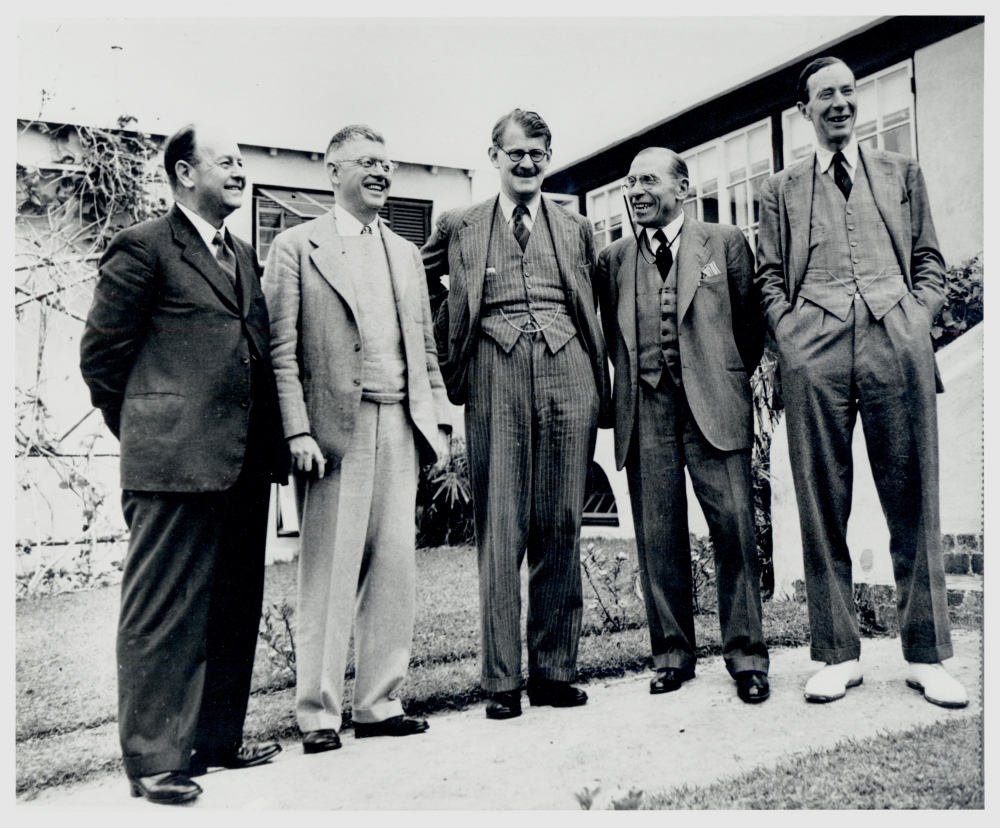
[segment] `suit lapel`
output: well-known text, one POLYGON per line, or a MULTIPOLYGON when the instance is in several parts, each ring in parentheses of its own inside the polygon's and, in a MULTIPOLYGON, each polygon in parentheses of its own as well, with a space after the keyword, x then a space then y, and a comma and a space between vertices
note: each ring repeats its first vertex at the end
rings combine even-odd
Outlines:
MULTIPOLYGON (((634 238, 628 241, 616 275, 617 295, 617 320, 620 331, 627 347, 626 353, 630 354, 636 351, 637 340, 636 321, 636 278, 638 259, 638 244, 634 238)), ((630 370, 633 387, 638 382, 637 360, 630 358, 630 370)))
POLYGON ((477 322, 481 306, 483 285, 493 219, 499 201, 496 197, 471 209, 458 233, 462 262, 465 273, 464 285, 469 312, 469 318, 474 328, 477 322))
POLYGON ((580 236, 575 224, 563 215, 560 210, 550 206, 546 198, 542 195, 540 211, 548 225, 557 263, 566 297, 567 307, 574 308, 578 276, 573 267, 573 263, 582 261, 575 243, 580 236))
POLYGON ((256 278, 256 263, 250 259, 253 254, 251 249, 237 243, 230 235, 230 243, 236 257, 237 265, 237 277, 240 287, 239 296, 242 316, 246 323, 245 328, 253 341, 259 354, 269 361, 269 341, 263 332, 267 331, 268 323, 265 318, 258 318, 253 301, 255 295, 260 293, 259 283, 256 278))
POLYGON ((700 283, 702 268, 708 263, 710 251, 706 246, 709 236, 698 221, 686 216, 681 234, 677 260, 678 326, 684 318, 700 283))
POLYGON ((317 248, 310 253, 312 261, 322 276, 341 297, 356 320, 358 318, 356 297, 353 282, 343 263, 344 251, 340 236, 337 231, 335 218, 332 210, 315 220, 309 239, 317 248))
POLYGON ((175 240, 183 249, 182 258, 208 282, 227 306, 236 313, 240 312, 238 305, 234 286, 190 222, 175 205, 167 216, 175 240))
POLYGON ((790 238, 788 242, 789 255, 788 264, 788 274, 794 287, 800 284, 807 266, 810 246, 811 215, 814 190, 814 174, 815 157, 814 155, 792 170, 783 190, 785 205, 785 214, 788 220, 790 238))
POLYGON ((896 167, 890 160, 873 156, 862 146, 859 150, 860 165, 866 176, 877 208, 889 233, 896 256, 907 278, 909 278, 909 240, 904 238, 904 229, 900 224, 900 190, 896 178, 896 167))
POLYGON ((409 299, 408 294, 410 275, 413 270, 413 259, 411 249, 408 243, 393 232, 380 218, 379 224, 386 253, 397 311, 398 320, 401 328, 407 364, 417 357, 417 353, 411 353, 414 324, 414 315, 407 312, 409 299))

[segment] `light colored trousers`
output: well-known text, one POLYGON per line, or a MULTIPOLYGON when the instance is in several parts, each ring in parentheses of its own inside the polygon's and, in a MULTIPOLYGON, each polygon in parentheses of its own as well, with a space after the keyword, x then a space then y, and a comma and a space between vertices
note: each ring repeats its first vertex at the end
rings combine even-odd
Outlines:
POLYGON ((352 717, 355 722, 375 723, 404 713, 396 694, 405 677, 411 653, 415 600, 415 509, 418 463, 412 426, 405 405, 361 402, 351 443, 339 467, 328 471, 325 478, 308 482, 302 516, 299 582, 296 714, 301 731, 341 728, 345 672, 353 619, 355 627, 355 679, 352 717))

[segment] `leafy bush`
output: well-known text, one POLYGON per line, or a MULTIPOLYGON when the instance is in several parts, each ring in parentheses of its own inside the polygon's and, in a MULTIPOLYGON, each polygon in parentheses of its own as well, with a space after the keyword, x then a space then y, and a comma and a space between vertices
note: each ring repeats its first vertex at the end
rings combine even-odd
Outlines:
POLYGON ((961 264, 952 267, 946 273, 946 304, 936 320, 931 332, 935 351, 952 342, 969 329, 983 320, 983 263, 981 254, 961 264))
POLYGON ((452 436, 451 441, 451 457, 449 463, 440 471, 432 473, 430 465, 421 469, 416 504, 417 545, 420 549, 446 545, 461 545, 474 542, 475 532, 468 464, 465 442, 462 437, 452 436))

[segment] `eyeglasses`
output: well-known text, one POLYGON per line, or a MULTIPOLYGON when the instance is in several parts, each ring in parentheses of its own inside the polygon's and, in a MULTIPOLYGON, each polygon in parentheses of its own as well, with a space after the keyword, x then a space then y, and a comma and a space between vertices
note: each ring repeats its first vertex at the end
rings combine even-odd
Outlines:
POLYGON ((522 161, 526 155, 530 158, 532 162, 537 164, 549 157, 549 151, 545 150, 535 149, 528 151, 520 149, 516 149, 509 151, 505 150, 501 147, 497 146, 496 148, 505 153, 513 163, 518 163, 522 161))
POLYGON ((378 164, 385 173, 391 174, 397 166, 390 160, 383 160, 370 157, 362 157, 357 159, 346 159, 338 160, 332 159, 334 163, 353 163, 358 165, 367 172, 372 171, 378 164))
POLYGON ((654 187, 662 182, 658 177, 651 175, 642 175, 637 177, 631 176, 626 177, 621 185, 623 189, 630 189, 639 184, 644 188, 654 187))

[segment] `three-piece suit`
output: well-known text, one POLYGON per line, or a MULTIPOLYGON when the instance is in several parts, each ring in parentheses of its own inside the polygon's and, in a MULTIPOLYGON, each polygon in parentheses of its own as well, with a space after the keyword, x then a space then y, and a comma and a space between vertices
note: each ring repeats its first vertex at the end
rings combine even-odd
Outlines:
POLYGON ((447 400, 438 364, 425 277, 417 248, 378 219, 378 234, 341 235, 333 210, 325 215, 280 234, 271 246, 265 270, 265 284, 272 325, 271 343, 285 438, 311 434, 326 459, 325 477, 307 479, 302 507, 297 620, 297 719, 302 732, 340 728, 347 653, 354 620, 355 679, 352 716, 355 722, 374 723, 404 714, 397 694, 409 667, 415 608, 415 503, 419 465, 435 462, 439 428, 451 429, 447 400))
POLYGON ((124 567, 117 643, 120 733, 126 771, 131 778, 188 769, 192 749, 218 754, 234 753, 241 745, 263 594, 266 529, 270 483, 287 476, 288 454, 283 442, 269 347, 269 324, 256 256, 251 246, 226 233, 236 266, 228 273, 181 210, 175 205, 166 216, 134 226, 117 234, 99 263, 99 279, 81 343, 81 369, 93 401, 120 442, 123 511, 131 534, 124 567))
POLYGON ((593 455, 599 414, 607 404, 608 383, 604 344, 597 319, 591 278, 594 259, 593 232, 589 222, 543 196, 524 249, 505 220, 498 198, 442 215, 422 252, 432 295, 439 304, 436 329, 441 367, 451 402, 464 406, 479 562, 482 639, 482 687, 492 694, 521 688, 520 567, 527 553, 529 585, 527 636, 529 674, 561 682, 573 681, 582 616, 582 586, 578 547, 588 465, 593 455), (450 276, 446 299, 439 279, 450 276))
POLYGON ((861 146, 853 184, 846 199, 813 155, 770 178, 762 187, 757 281, 779 354, 781 390, 787 414, 790 456, 801 524, 814 659, 833 664, 859 657, 860 643, 846 535, 853 479, 852 432, 860 412, 876 488, 889 526, 903 653, 908 662, 936 663, 952 654, 940 540, 936 390, 940 390, 929 329, 944 303, 944 273, 922 174, 914 159, 861 146))
POLYGON ((678 252, 668 273, 660 274, 646 236, 620 239, 601 251, 595 279, 600 299, 601 315, 614 373, 615 446, 617 467, 626 469, 636 534, 641 583, 645 600, 655 668, 693 670, 696 662, 692 599, 692 580, 684 467, 688 469, 695 493, 705 514, 715 552, 719 610, 725 662, 731 673, 768 670, 768 655, 763 639, 750 464, 753 435, 752 395, 749 381, 762 355, 765 330, 753 281, 752 255, 739 228, 703 223, 685 216, 680 232, 678 252))

